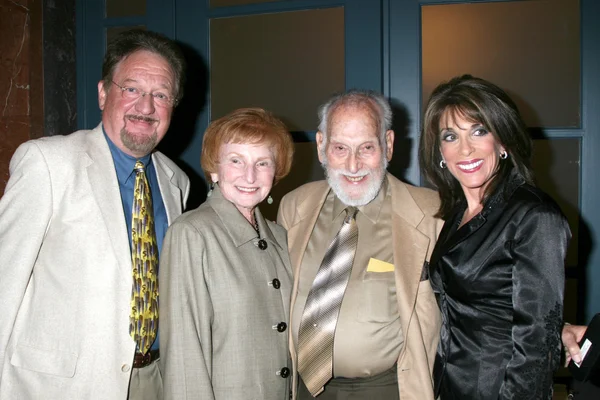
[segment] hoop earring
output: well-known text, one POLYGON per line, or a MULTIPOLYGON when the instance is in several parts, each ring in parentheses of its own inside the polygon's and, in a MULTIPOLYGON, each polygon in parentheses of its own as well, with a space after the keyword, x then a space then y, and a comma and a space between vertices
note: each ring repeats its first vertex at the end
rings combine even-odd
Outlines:
POLYGON ((504 160, 508 158, 508 154, 506 150, 504 150, 499 154, 501 155, 499 155, 502 160, 504 160))
POLYGON ((446 163, 444 160, 441 160, 439 164, 439 165, 441 169, 445 169, 447 164, 446 163))

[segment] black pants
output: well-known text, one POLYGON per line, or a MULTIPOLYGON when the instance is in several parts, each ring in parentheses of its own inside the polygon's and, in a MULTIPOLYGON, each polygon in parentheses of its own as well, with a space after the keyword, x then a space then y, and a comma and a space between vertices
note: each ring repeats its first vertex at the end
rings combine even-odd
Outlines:
MULTIPOLYGON (((397 369, 395 365, 393 368, 381 374, 372 377, 364 378, 334 378, 327 383, 323 392, 317 396, 317 400, 399 400, 399 393, 397 377, 397 369)), ((298 400, 314 400, 301 378, 299 378, 298 400)))
POLYGON ((596 400, 600 399, 600 377, 596 377, 592 381, 582 382, 577 381, 573 381, 573 387, 571 391, 570 390, 571 396, 569 399, 580 400, 596 400))

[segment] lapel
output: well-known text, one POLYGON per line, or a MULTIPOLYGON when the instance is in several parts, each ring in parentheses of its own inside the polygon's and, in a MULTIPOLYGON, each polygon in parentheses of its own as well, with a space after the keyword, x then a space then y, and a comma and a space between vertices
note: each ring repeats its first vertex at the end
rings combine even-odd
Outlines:
POLYGON ((392 206, 392 236, 396 284, 400 315, 404 337, 407 337, 410 319, 414 307, 423 269, 431 243, 428 235, 420 230, 420 224, 425 215, 409 192, 406 185, 388 173, 388 181, 390 185, 392 206))
POLYGON ((450 243, 448 241, 454 229, 452 228, 456 223, 456 216, 460 214, 456 213, 453 213, 452 217, 445 221, 442 229, 438 237, 436 245, 430 259, 430 266, 434 266, 442 255, 446 254, 448 252, 450 243))
POLYGON ((153 164, 155 168, 160 191, 167 215, 168 226, 180 215, 182 214, 182 206, 183 202, 181 196, 181 190, 174 181, 174 172, 162 159, 163 155, 155 151, 152 155, 153 164))
POLYGON ((446 222, 441 232, 434 253, 432 254, 430 264, 433 266, 445 254, 475 233, 486 223, 491 212, 499 207, 503 207, 505 203, 504 199, 510 197, 518 187, 524 184, 524 179, 514 171, 506 182, 501 183, 485 203, 480 213, 475 216, 461 227, 456 229, 466 209, 466 203, 462 202, 457 205, 451 216, 446 222))
POLYGON ((87 134, 87 147, 84 153, 90 158, 86 170, 91 190, 99 208, 119 266, 126 275, 131 278, 131 254, 127 230, 116 172, 110 151, 100 125, 87 134))
POLYGON ((296 216, 297 220, 288 228, 288 243, 293 244, 290 248, 290 258, 294 274, 296 275, 299 268, 309 240, 323 204, 330 189, 327 181, 320 181, 315 183, 312 189, 300 194, 301 198, 297 200, 296 216))
POLYGON ((480 228, 485 223, 486 219, 481 213, 472 218, 469 222, 458 229, 455 229, 459 223, 466 208, 466 204, 459 204, 456 208, 451 217, 446 220, 438 238, 435 248, 430 260, 430 265, 435 265, 440 258, 447 253, 454 247, 465 240, 480 228))

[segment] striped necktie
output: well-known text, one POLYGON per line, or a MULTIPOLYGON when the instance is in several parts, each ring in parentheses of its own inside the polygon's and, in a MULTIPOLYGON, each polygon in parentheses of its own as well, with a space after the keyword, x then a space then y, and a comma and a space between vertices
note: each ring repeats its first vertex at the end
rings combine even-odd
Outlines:
POLYGON ((146 177, 144 165, 140 160, 135 163, 135 183, 132 210, 131 248, 132 252, 132 272, 133 280, 131 302, 130 325, 129 331, 131 336, 137 344, 138 351, 145 355, 155 340, 158 326, 158 281, 157 277, 158 257, 158 250, 155 232, 152 199, 149 185, 146 177))
POLYGON ((300 324, 298 342, 298 370, 304 383, 314 397, 322 392, 324 385, 332 378, 333 370, 333 349, 334 337, 340 308, 348 282, 354 259, 358 240, 358 229, 355 218, 358 211, 355 207, 347 207, 345 219, 338 233, 327 250, 308 295, 300 324))

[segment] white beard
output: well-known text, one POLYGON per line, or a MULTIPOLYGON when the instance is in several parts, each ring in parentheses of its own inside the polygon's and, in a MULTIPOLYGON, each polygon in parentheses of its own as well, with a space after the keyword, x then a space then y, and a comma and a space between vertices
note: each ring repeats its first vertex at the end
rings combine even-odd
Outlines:
POLYGON ((363 206, 371 202, 378 194, 382 186, 388 164, 387 158, 383 157, 380 167, 375 169, 362 169, 353 174, 343 169, 333 169, 329 168, 327 162, 322 163, 328 183, 335 194, 345 205, 354 207, 363 206), (344 176, 357 177, 369 175, 369 181, 359 197, 353 197, 344 191, 345 180, 344 176))

